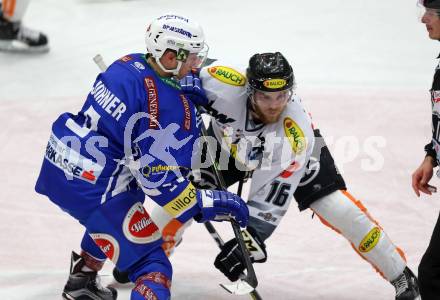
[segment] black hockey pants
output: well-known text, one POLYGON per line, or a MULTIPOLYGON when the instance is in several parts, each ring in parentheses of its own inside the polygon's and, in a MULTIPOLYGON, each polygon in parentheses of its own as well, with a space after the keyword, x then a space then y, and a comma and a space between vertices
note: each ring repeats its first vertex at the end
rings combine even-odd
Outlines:
POLYGON ((423 256, 418 269, 418 275, 422 300, 440 300, 440 214, 438 219, 433 232, 430 243, 424 255, 423 256))

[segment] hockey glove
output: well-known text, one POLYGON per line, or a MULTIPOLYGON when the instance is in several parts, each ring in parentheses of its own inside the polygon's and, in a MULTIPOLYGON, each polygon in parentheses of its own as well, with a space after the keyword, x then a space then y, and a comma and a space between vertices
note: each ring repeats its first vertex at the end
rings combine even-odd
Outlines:
POLYGON ((199 206, 201 209, 200 213, 193 218, 198 222, 204 222, 209 220, 218 221, 229 220, 233 218, 238 222, 241 227, 246 227, 247 223, 248 223, 249 213, 246 203, 237 195, 230 192, 217 190, 197 190, 197 199, 199 206))
POLYGON ((185 77, 180 80, 180 84, 183 92, 186 97, 189 98, 192 103, 196 105, 205 106, 207 105, 209 101, 204 90, 200 79, 198 75, 190 71, 185 77))
MULTIPOLYGON (((221 271, 229 280, 233 282, 239 279, 240 274, 242 274, 245 269, 245 264, 237 240, 234 238, 223 245, 220 252, 217 256, 214 263, 215 267, 221 271)), ((266 247, 263 241, 258 235, 256 231, 252 228, 248 226, 247 230, 242 230, 242 235, 247 248, 250 253, 251 262, 264 263, 267 259, 266 247)))

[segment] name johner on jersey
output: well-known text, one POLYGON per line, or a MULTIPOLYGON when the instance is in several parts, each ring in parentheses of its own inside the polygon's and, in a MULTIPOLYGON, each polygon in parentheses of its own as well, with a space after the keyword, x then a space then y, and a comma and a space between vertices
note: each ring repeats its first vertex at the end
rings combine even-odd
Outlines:
POLYGON ((127 109, 126 105, 107 88, 102 81, 98 81, 98 82, 94 87, 91 92, 96 102, 109 114, 118 121, 122 115, 127 109))

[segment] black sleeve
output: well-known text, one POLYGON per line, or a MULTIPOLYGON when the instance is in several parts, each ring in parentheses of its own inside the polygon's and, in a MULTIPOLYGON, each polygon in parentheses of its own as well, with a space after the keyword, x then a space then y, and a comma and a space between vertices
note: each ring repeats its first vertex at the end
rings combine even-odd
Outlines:
POLYGON ((336 167, 334 160, 323 138, 320 133, 318 128, 314 130, 315 140, 315 145, 310 159, 308 163, 306 172, 296 190, 294 194, 295 199, 298 203, 299 209, 304 210, 308 208, 313 202, 333 192, 341 189, 345 190, 346 186, 343 178, 336 167))
POLYGON ((429 156, 435 159, 436 161, 436 153, 434 149, 433 150, 433 145, 432 140, 429 144, 425 145, 424 149, 426 153, 426 156, 429 156))
POLYGON ((437 158, 435 150, 433 149, 433 145, 432 140, 429 144, 425 145, 424 149, 426 153, 426 156, 424 157, 428 157, 428 156, 433 158, 434 166, 435 168, 438 165, 437 160, 437 158))

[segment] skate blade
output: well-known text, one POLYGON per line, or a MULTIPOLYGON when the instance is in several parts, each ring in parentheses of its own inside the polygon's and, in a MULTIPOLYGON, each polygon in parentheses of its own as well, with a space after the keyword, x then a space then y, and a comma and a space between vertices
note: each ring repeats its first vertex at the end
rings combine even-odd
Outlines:
POLYGON ((0 51, 14 53, 45 53, 49 51, 49 49, 48 45, 38 46, 34 46, 32 47, 22 42, 15 40, 11 41, 0 41, 0 51))
POLYGON ((254 289, 250 284, 243 280, 239 280, 230 284, 220 284, 220 286, 229 292, 229 293, 237 295, 245 295, 250 293, 255 290, 254 289))

